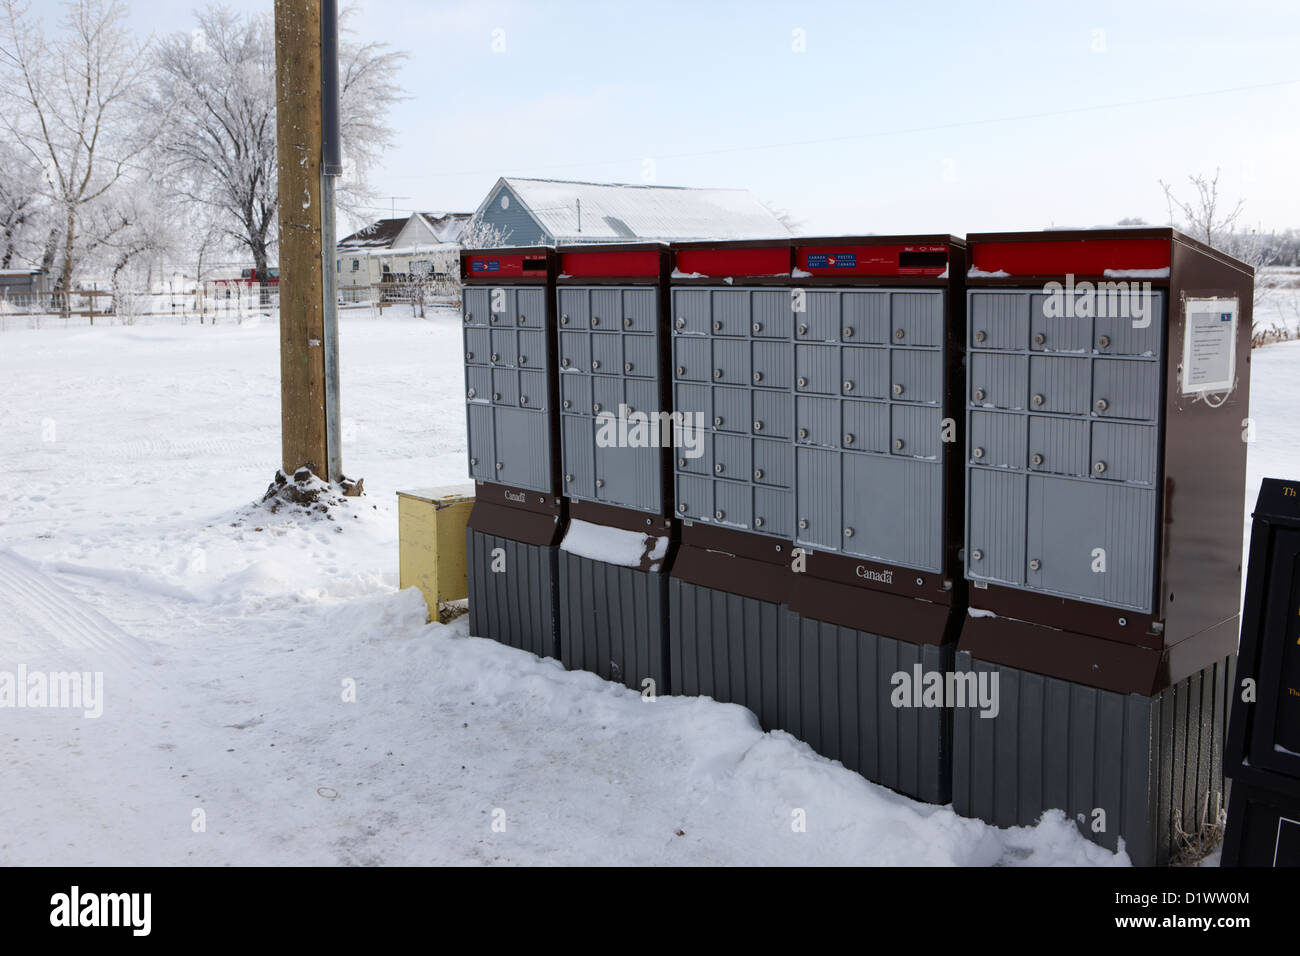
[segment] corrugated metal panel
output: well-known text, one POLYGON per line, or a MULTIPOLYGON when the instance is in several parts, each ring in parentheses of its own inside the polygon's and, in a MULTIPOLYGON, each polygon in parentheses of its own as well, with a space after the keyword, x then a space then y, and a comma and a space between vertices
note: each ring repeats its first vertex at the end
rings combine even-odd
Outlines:
MULTIPOLYGON (((882 402, 865 402, 845 400, 842 404, 842 417, 843 429, 837 443, 842 449, 883 454, 890 452, 891 422, 891 407, 895 414, 904 411, 928 411, 904 406, 892 406, 882 402)), ((936 443, 940 437, 936 428, 934 436, 936 443)))
POLYGON ((941 465, 936 462, 893 459, 870 455, 845 453, 843 458, 843 525, 842 550, 846 553, 933 572, 941 571, 943 552, 943 511, 937 504, 943 500, 941 465))
POLYGON ((970 367, 969 386, 970 401, 974 406, 1014 410, 1026 409, 1028 385, 1028 367, 1025 359, 1017 355, 1004 355, 989 353, 971 353, 968 358, 970 367))
POLYGON ((779 658, 781 632, 790 613, 782 606, 671 579, 669 587, 671 680, 674 694, 707 696, 722 702, 737 703, 754 711, 765 731, 782 727, 779 658))
POLYGON ((777 488, 755 487, 753 491, 753 527, 762 532, 786 538, 793 538, 794 518, 794 496, 792 491, 777 488))
POLYGON ((1148 485, 1154 483, 1156 470, 1157 430, 1150 426, 1095 422, 1092 426, 1092 471, 1096 477, 1107 480, 1140 482, 1148 485), (1095 470, 1099 464, 1102 470, 1095 470))
POLYGON ((1157 363, 1139 360, 1097 360, 1093 364, 1093 401, 1105 400, 1106 408, 1098 408, 1098 413, 1105 417, 1154 420, 1158 414, 1163 396, 1157 363))
POLYGON ((943 293, 937 292, 896 292, 892 294, 893 342, 901 346, 940 346, 943 341, 943 293))
POLYGON ((1160 354, 1163 323, 1164 292, 1148 290, 1149 300, 1142 300, 1139 292, 1117 297, 1113 302, 1108 298, 1105 316, 1100 316, 1095 320, 1096 346, 1103 353, 1154 357, 1160 354), (1135 306, 1141 306, 1144 315, 1139 319, 1135 306), (1107 340, 1103 345, 1102 337, 1107 340))
POLYGON ((754 434, 780 439, 791 439, 794 435, 794 415, 795 401, 794 396, 786 392, 775 392, 758 389, 753 392, 754 434))
POLYGON ((796 543, 826 550, 839 551, 842 537, 840 492, 841 488, 839 452, 800 447, 796 451, 796 543))
POLYGON ((950 799, 951 747, 951 713, 944 707, 894 706, 891 697, 895 688, 894 675, 901 673, 914 680, 916 670, 945 674, 952 669, 953 646, 917 645, 792 615, 783 635, 780 661, 783 727, 824 755, 838 760, 873 781, 923 801, 944 804, 950 799))
POLYGON ((808 291, 805 300, 805 312, 796 317, 796 336, 800 342, 838 342, 841 334, 841 295, 835 291, 808 291))
POLYGON ((954 713, 952 802, 956 812, 1002 826, 1032 826, 1047 809, 1060 809, 1077 822, 1082 835, 1114 851, 1122 838, 1135 865, 1166 865, 1179 849, 1179 830, 1193 834, 1205 820, 1213 822, 1224 801, 1222 750, 1234 665, 1232 657, 1214 664, 1152 698, 1114 693, 973 659, 967 651, 956 656, 957 672, 998 675, 999 714, 987 719, 968 707, 954 713))
POLYGON ((595 461, 596 475, 595 499, 604 503, 655 513, 661 509, 662 496, 661 489, 662 474, 661 470, 662 450, 657 447, 601 447, 597 444, 595 461))
POLYGON ((666 574, 608 564, 563 551, 559 553, 559 623, 560 658, 567 668, 587 670, 640 691, 644 680, 653 680, 655 694, 671 694, 667 661, 668 585, 666 574))
POLYGON ((970 435, 968 458, 970 462, 990 467, 1023 469, 1026 464, 1027 429, 1025 416, 998 412, 973 411, 970 416, 970 435))
POLYGON ((1054 356, 1031 356, 1030 361, 1030 411, 1070 414, 1085 414, 1089 407, 1088 359, 1054 356))
POLYGON ((943 354, 937 350, 922 350, 892 349, 891 353, 892 365, 891 395, 896 401, 938 403, 943 400, 943 354))
POLYGON ((969 297, 970 348, 1005 349, 1022 349, 1028 345, 1029 307, 1028 297, 1024 293, 970 292, 969 297))
POLYGON ((1090 470, 1088 421, 1038 416, 1029 416, 1029 467, 1032 471, 1063 475, 1086 476, 1090 470))
POLYGON ((795 347, 796 389, 801 392, 831 395, 839 395, 841 382, 839 375, 839 350, 832 346, 810 346, 800 345, 795 347))
POLYGON ((842 349, 841 356, 842 377, 840 381, 830 392, 863 399, 882 399, 890 394, 890 370, 889 355, 887 349, 848 347, 842 349))
POLYGON ((749 332, 749 292, 745 290, 726 289, 728 290, 714 290, 710 293, 711 309, 711 322, 710 329, 713 334, 731 336, 746 336, 749 332))
POLYGON ((1155 552, 1155 489, 1076 479, 1032 476, 1028 480, 1026 532, 1026 584, 1041 591, 1147 612, 1152 608, 1155 552))
POLYGON ((845 292, 843 298, 843 327, 841 331, 841 341, 846 344, 884 344, 890 335, 890 292, 845 292))
POLYGON ((558 585, 557 548, 529 545, 467 529, 467 571, 469 594, 470 635, 490 638, 541 656, 558 657, 557 589, 558 585), (493 550, 500 548, 503 553, 505 570, 493 572, 493 550))
POLYGON ((938 460, 941 450, 941 432, 942 408, 930 406, 911 406, 899 404, 891 406, 892 424, 892 440, 889 453, 901 457, 938 460))
MULTIPOLYGON (((500 210, 498 186, 480 211, 492 221, 515 222, 511 211, 526 206, 544 230, 562 242, 594 242, 633 239, 752 239, 789 237, 789 229, 748 191, 736 189, 699 189, 641 185, 576 182, 509 177, 503 181, 522 203, 511 202, 510 209, 500 210)), ((511 245, 526 244, 522 235, 511 235, 511 245)))
POLYGON ((796 438, 799 443, 834 448, 841 446, 840 414, 839 403, 834 399, 799 396, 795 399, 796 438))
POLYGON ((1012 584, 1023 584, 1025 569, 1026 479, 1024 474, 972 468, 968 473, 968 502, 966 548, 966 565, 968 578, 1012 584))
POLYGON ((762 290, 756 289, 751 291, 751 303, 753 311, 751 330, 754 337, 767 338, 790 339, 793 331, 793 314, 791 306, 792 296, 788 290, 762 290), (756 324, 758 328, 752 328, 756 324))
POLYGON ((1031 333, 1030 350, 1036 352, 1063 353, 1087 353, 1092 347, 1092 319, 1087 316, 1075 316, 1064 322, 1059 316, 1046 315, 1049 298, 1043 294, 1030 294, 1031 333))

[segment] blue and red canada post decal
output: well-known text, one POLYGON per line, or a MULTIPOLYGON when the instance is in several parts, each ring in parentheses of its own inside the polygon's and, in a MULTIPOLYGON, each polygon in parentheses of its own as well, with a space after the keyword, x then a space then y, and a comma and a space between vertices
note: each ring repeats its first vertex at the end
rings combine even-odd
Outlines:
POLYGON ((499 271, 500 265, 499 260, 471 260, 471 272, 494 272, 499 271))
POLYGON ((807 269, 857 268, 857 258, 856 253, 809 253, 807 257, 807 269))

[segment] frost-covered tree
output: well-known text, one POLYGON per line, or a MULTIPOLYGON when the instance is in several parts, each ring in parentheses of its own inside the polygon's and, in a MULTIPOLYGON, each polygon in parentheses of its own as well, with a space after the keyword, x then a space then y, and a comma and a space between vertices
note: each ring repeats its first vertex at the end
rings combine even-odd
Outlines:
POLYGON ((1278 237, 1260 227, 1244 228, 1238 225, 1245 208, 1244 198, 1232 203, 1221 195, 1219 187, 1220 170, 1216 169, 1213 175, 1196 174, 1188 177, 1192 190, 1187 199, 1177 196, 1169 184, 1160 181, 1169 209, 1170 225, 1177 225, 1191 236, 1252 266, 1257 271, 1253 299, 1255 322, 1253 338, 1257 345, 1272 330, 1263 328, 1264 311, 1259 308, 1273 293, 1275 288, 1272 277, 1258 273, 1278 260, 1280 245, 1278 237))
POLYGON ((340 207, 357 219, 364 218, 362 207, 372 202, 369 175, 383 151, 392 141, 395 132, 387 124, 387 117, 393 105, 405 98, 398 81, 401 64, 407 57, 407 53, 390 51, 384 43, 359 42, 349 22, 360 13, 356 7, 346 7, 340 13, 339 63, 340 119, 344 172, 338 184, 336 199, 340 207))
MULTIPOLYGON (((278 198, 276 155, 274 23, 271 14, 239 14, 217 4, 198 11, 196 30, 167 37, 159 44, 158 104, 174 104, 175 119, 163 142, 169 178, 178 198, 207 207, 228 237, 248 252, 259 275, 265 278, 276 241, 278 198)), ((365 176, 393 134, 384 121, 389 106, 400 97, 395 75, 403 54, 389 52, 382 44, 358 44, 345 36, 340 39, 340 108, 346 175, 338 187, 341 200, 365 194, 365 176)))
POLYGON ((39 257, 39 247, 44 216, 39 169, 13 144, 6 140, 0 140, 0 203, 0 269, 14 268, 29 264, 39 257))
MULTIPOLYGON (((512 230, 507 227, 495 225, 475 215, 467 221, 457 240, 460 248, 467 250, 497 248, 508 246, 512 230)), ((434 295, 451 297, 458 300, 461 292, 458 257, 453 257, 442 270, 435 269, 435 277, 432 289, 434 295)))
POLYGON ((57 243, 47 242, 41 259, 48 268, 60 259, 56 290, 72 291, 84 237, 79 230, 91 206, 100 201, 133 173, 133 159, 154 140, 166 118, 166 112, 144 113, 140 108, 151 64, 148 42, 138 41, 126 26, 126 7, 118 0, 72 0, 65 5, 58 31, 50 36, 22 0, 0 0, 0 120, 4 134, 42 171, 42 190, 58 217, 56 229, 57 243))

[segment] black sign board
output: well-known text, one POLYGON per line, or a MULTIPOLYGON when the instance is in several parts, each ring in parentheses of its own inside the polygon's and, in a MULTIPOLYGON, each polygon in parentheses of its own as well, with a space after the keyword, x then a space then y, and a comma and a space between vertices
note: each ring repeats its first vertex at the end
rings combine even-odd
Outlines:
POLYGON ((1300 796, 1300 481, 1264 479, 1254 512, 1236 684, 1230 719, 1225 771, 1230 777, 1300 796))
POLYGON ((1223 865, 1300 866, 1300 481, 1263 480, 1253 519, 1242 628, 1224 767, 1225 774, 1233 779, 1223 857, 1223 865))
POLYGON ((1227 823, 1220 866, 1300 867, 1300 800, 1236 781, 1231 789, 1227 823))

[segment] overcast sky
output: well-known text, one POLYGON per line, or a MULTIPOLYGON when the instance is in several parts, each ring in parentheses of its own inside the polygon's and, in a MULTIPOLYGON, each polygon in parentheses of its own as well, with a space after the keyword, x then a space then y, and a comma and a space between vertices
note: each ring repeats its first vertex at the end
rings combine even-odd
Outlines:
MULTIPOLYGON (((366 0, 353 22, 363 37, 411 52, 402 80, 411 97, 390 116, 399 137, 372 181, 384 208, 470 211, 501 175, 745 188, 802 221, 802 232, 964 232, 1110 223, 1129 215, 1167 223, 1160 178, 1185 187, 1188 174, 1221 168, 1223 191, 1247 201, 1245 219, 1271 228, 1300 226, 1300 4, 1294 0, 1058 3, 695 2, 366 0)), ((190 30, 193 5, 134 0, 132 19, 142 31, 190 30)), ((236 9, 271 10, 270 0, 232 0, 236 9)))

